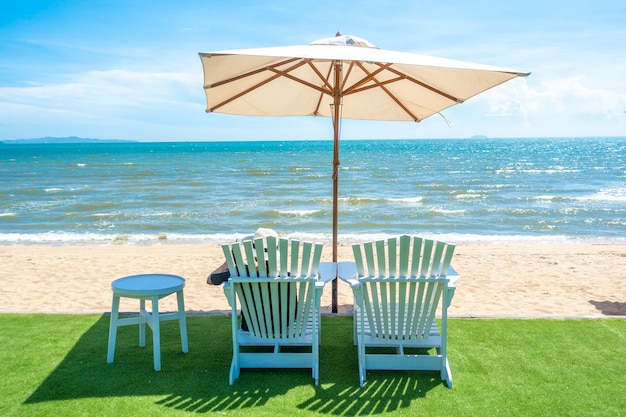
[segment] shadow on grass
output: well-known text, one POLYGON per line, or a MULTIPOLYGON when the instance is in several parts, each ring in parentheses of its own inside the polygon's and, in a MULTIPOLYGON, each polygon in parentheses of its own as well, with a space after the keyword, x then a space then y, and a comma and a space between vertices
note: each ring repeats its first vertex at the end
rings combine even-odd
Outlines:
POLYGON ((182 354, 177 322, 163 322, 161 331, 162 369, 159 373, 153 370, 152 346, 148 336, 146 347, 138 348, 138 331, 136 326, 119 327, 115 360, 114 364, 106 364, 106 349, 108 334, 109 316, 101 317, 85 332, 58 365, 26 400, 25 404, 86 398, 124 397, 155 397, 145 400, 170 408, 201 413, 244 409, 264 406, 276 399, 283 409, 295 408, 324 414, 347 415, 358 415, 392 411, 407 407, 416 399, 424 397, 433 388, 442 386, 438 373, 426 372, 374 372, 370 374, 364 388, 359 388, 356 351, 352 343, 352 325, 350 317, 324 317, 322 323, 322 344, 320 354, 320 385, 315 387, 309 370, 243 370, 233 386, 227 384, 231 357, 230 318, 223 316, 193 316, 188 318, 189 353, 182 354))
POLYGON ((328 388, 316 387, 316 392, 314 396, 299 404, 298 408, 310 411, 314 411, 326 415, 344 415, 348 416, 369 415, 392 411, 410 407, 414 400, 425 397, 428 391, 442 384, 440 380, 433 377, 424 375, 418 376, 413 372, 405 373, 377 372, 369 376, 364 388, 360 389, 358 384, 351 384, 344 382, 334 384, 328 388))

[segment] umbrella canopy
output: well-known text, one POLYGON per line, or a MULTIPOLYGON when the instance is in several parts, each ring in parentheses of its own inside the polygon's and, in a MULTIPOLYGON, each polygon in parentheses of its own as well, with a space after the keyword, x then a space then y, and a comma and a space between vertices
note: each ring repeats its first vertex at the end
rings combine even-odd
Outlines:
MULTIPOLYGON (((333 118, 334 136, 333 185, 333 260, 337 262, 338 208, 339 124, 341 118, 372 120, 411 121, 418 122, 449 107, 463 102, 471 97, 511 79, 530 74, 509 69, 415 54, 379 49, 363 38, 338 34, 334 37, 319 40, 306 45, 218 51, 199 54, 204 68, 204 86, 207 102, 207 112, 254 116, 327 116, 333 118)), ((336 280, 333 284, 333 312, 336 312, 336 280)))

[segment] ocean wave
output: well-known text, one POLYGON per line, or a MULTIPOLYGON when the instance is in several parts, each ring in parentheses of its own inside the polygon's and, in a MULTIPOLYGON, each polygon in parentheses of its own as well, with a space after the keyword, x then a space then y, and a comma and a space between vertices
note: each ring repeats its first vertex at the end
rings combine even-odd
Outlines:
POLYGON ((467 210, 463 209, 446 209, 439 207, 433 207, 428 210, 429 213, 434 214, 463 214, 467 213, 467 210))
POLYGON ((347 197, 338 199, 340 202, 349 204, 353 205, 364 204, 369 204, 379 202, 389 202, 394 203, 413 204, 422 203, 425 197, 419 196, 414 197, 347 197))
POLYGON ((99 218, 112 218, 119 217, 120 215, 120 213, 94 213, 90 215, 90 217, 99 218))
POLYGON ((526 174, 533 175, 546 174, 551 175, 565 173, 578 173, 581 171, 577 169, 569 169, 566 167, 555 167, 551 169, 529 169, 519 168, 521 169, 513 168, 497 169, 493 171, 496 174, 526 174))
POLYGON ((419 196, 415 197, 395 198, 386 198, 383 200, 387 201, 399 203, 407 203, 409 204, 422 203, 425 197, 419 196))
POLYGON ((253 177, 268 176, 273 175, 274 169, 269 168, 265 169, 261 168, 247 168, 249 169, 244 169, 243 171, 253 177))
POLYGON ((484 195, 476 193, 465 193, 461 194, 458 194, 454 196, 456 199, 463 200, 467 200, 480 199, 485 198, 484 195))
POLYGON ((171 217, 176 215, 180 215, 181 214, 177 214, 167 211, 169 212, 160 212, 148 213, 144 214, 144 216, 149 217, 171 217))
POLYGON ((308 216, 313 215, 317 213, 319 213, 323 210, 309 209, 307 210, 278 210, 278 214, 282 215, 299 216, 308 216))
POLYGON ((617 188, 613 188, 605 189, 601 190, 596 193, 590 195, 578 197, 575 199, 581 201, 606 202, 615 202, 622 203, 626 202, 626 188, 619 187, 617 188))
POLYGON ((339 202, 344 203, 351 205, 365 204, 369 204, 373 202, 379 201, 381 200, 380 198, 364 197, 341 197, 343 198, 339 198, 339 202))
POLYGON ((576 199, 574 197, 570 197, 553 195, 537 195, 539 196, 534 196, 526 198, 522 198, 530 201, 534 200, 535 201, 545 202, 554 201, 564 201, 576 199))
MULTIPOLYGON (((29 234, 17 233, 0 233, 0 245, 22 245, 27 246, 40 244, 62 246, 106 246, 121 245, 136 246, 162 244, 223 244, 240 240, 254 232, 252 229, 249 233, 219 233, 199 234, 165 233, 114 234, 110 233, 73 233, 53 232, 29 234)), ((438 240, 457 245, 472 244, 524 243, 531 244, 626 244, 626 237, 610 237, 551 235, 532 236, 526 235, 485 235, 458 233, 426 233, 411 233, 424 238, 438 240)), ((385 239, 398 236, 402 233, 386 233, 338 234, 338 246, 348 246, 353 244, 385 239)), ((283 233, 279 231, 279 236, 291 239, 298 239, 322 243, 328 245, 332 244, 332 233, 293 232, 283 233)))

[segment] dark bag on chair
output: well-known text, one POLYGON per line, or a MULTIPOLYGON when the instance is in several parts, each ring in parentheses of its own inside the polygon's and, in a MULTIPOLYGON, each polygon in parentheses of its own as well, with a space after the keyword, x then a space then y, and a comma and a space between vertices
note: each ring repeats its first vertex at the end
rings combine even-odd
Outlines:
POLYGON ((207 283, 214 285, 219 285, 228 280, 230 276, 230 272, 226 263, 224 263, 216 269, 208 276, 207 283))

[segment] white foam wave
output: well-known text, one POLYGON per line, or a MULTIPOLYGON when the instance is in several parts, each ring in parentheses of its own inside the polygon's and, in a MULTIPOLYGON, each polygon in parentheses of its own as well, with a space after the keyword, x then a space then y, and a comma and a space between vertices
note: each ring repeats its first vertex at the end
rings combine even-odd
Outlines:
POLYGON ((616 187, 618 188, 613 188, 605 189, 601 190, 596 193, 589 195, 575 198, 580 201, 608 202, 626 202, 626 188, 616 187))
POLYGON ((438 214, 463 214, 467 212, 466 210, 462 209, 445 209, 438 207, 434 207, 428 210, 429 213, 438 214))
MULTIPOLYGON (((250 233, 183 234, 169 233, 147 234, 123 234, 71 233, 49 232, 37 234, 22 234, 18 233, 0 234, 0 244, 7 245, 36 245, 40 244, 58 246, 95 246, 124 245, 135 246, 161 244, 221 244, 243 239, 250 233)), ((425 238, 438 240, 458 245, 463 244, 531 243, 550 244, 588 243, 599 244, 626 244, 626 237, 620 238, 588 237, 575 237, 562 235, 546 236, 494 235, 461 234, 453 233, 406 233, 415 234, 425 238)), ((384 233, 371 233, 367 234, 339 234, 337 243, 342 246, 382 239, 400 235, 384 233)), ((329 245, 333 242, 331 233, 292 232, 287 234, 279 233, 281 237, 293 238, 322 243, 329 245)))
POLYGON ((565 167, 555 167, 552 169, 517 169, 511 168, 497 169, 493 171, 497 174, 530 174, 534 175, 539 174, 546 174, 550 175, 562 173, 577 173, 581 171, 577 169, 572 169, 565 167))
POLYGON ((423 202, 424 197, 420 196, 415 197, 395 198, 387 198, 386 200, 391 202, 404 203, 412 204, 419 203, 423 202))
POLYGON ((170 217, 174 216, 174 213, 170 212, 157 212, 155 213, 150 213, 145 215, 145 216, 150 217, 170 217))
POLYGON ((320 210, 311 209, 309 210, 279 210, 278 213, 282 215, 299 216, 308 216, 320 212, 320 210))
POLYGON ((91 215, 92 217, 101 218, 108 218, 117 216, 117 214, 113 213, 95 213, 91 215))
POLYGON ((479 199, 483 198, 483 195, 474 193, 466 193, 462 194, 459 194, 455 196, 456 199, 461 200, 466 200, 479 199))

